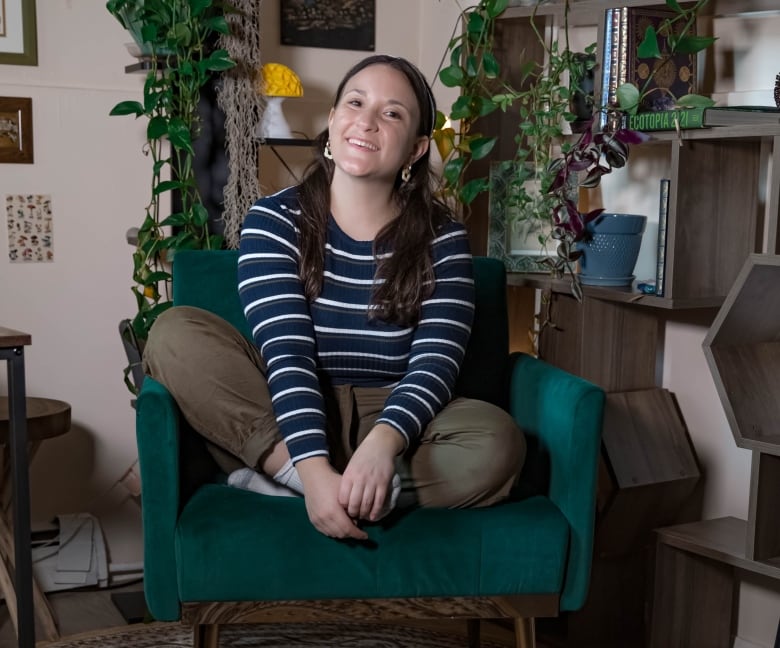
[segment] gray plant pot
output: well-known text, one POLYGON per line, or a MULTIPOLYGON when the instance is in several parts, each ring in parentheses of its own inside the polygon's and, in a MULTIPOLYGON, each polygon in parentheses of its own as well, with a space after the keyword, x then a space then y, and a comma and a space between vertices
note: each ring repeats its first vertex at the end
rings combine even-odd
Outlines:
POLYGON ((635 278, 633 271, 636 264, 647 219, 644 215, 609 213, 603 213, 587 226, 591 236, 590 240, 579 243, 577 247, 584 253, 580 260, 580 277, 583 285, 613 286, 629 286, 635 278))

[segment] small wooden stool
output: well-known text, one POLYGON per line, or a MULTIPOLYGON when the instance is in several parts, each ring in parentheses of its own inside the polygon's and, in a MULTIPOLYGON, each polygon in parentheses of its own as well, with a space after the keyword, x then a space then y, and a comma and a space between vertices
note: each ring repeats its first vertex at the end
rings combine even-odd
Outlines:
MULTIPOLYGON (((44 398, 26 397, 28 456, 31 461, 41 443, 47 439, 65 434, 71 427, 71 409, 69 404, 63 401, 44 398)), ((14 561, 13 534, 10 521, 6 513, 6 507, 4 502, 0 510, 0 590, 3 594, 12 620, 16 627, 16 597, 12 576, 14 561)), ((49 602, 35 579, 33 579, 33 598, 35 612, 45 638, 51 641, 60 637, 49 602)), ((8 453, 9 415, 8 397, 0 397, 0 442, 3 446, 2 466, 0 484, 0 502, 7 491, 10 476, 9 463, 4 456, 8 453)))

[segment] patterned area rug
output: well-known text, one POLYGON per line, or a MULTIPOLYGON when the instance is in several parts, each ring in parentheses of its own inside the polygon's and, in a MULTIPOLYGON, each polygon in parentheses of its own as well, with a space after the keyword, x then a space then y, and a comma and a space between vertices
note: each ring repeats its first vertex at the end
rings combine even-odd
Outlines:
MULTIPOLYGON (((467 644, 466 637, 441 633, 422 628, 412 628, 385 624, 363 625, 334 623, 322 624, 281 624, 225 626, 220 632, 220 648, 321 648, 335 646, 346 648, 462 648, 467 644)), ((192 634, 190 629, 178 623, 158 623, 138 624, 66 637, 55 642, 37 643, 38 648, 190 648, 192 644, 192 634)), ((493 643, 483 638, 481 648, 504 648, 505 644, 493 643)))

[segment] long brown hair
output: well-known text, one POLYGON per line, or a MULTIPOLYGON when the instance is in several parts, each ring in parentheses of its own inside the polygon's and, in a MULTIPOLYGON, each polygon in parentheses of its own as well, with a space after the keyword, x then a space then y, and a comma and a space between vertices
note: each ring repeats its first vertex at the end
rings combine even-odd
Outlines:
MULTIPOLYGON (((378 281, 372 296, 372 315, 384 321, 406 326, 415 324, 419 318, 421 303, 432 291, 434 276, 430 251, 431 242, 446 222, 455 217, 450 209, 433 194, 428 149, 412 166, 410 179, 405 182, 400 179, 400 169, 395 181, 393 193, 400 214, 379 232, 374 242, 374 254, 378 259, 377 276, 378 281), (378 257, 387 251, 393 254, 378 257)), ((330 211, 330 187, 335 164, 323 155, 329 134, 326 128, 315 140, 314 159, 307 168, 298 190, 302 215, 299 223, 301 259, 300 270, 307 298, 312 301, 318 297, 323 285, 324 255, 328 218, 330 211)), ((347 72, 337 89, 334 106, 338 103, 347 82, 357 73, 369 66, 380 64, 389 66, 403 73, 412 87, 419 107, 420 121, 417 134, 429 137, 432 133, 436 112, 435 100, 423 75, 414 65, 404 59, 385 55, 375 55, 362 60, 347 72)))

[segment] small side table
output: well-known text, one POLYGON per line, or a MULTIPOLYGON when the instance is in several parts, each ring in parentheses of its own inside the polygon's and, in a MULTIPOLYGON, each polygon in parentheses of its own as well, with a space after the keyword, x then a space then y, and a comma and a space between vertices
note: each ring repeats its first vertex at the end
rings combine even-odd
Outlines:
MULTIPOLYGON (((27 461, 31 462, 41 442, 47 439, 62 435, 69 431, 71 424, 71 406, 65 401, 44 398, 26 397, 26 421, 28 444, 27 461)), ((3 447, 3 462, 0 474, 0 501, 2 505, 0 512, 0 578, 0 589, 6 600, 12 600, 15 596, 14 585, 9 571, 4 564, 14 565, 12 533, 13 523, 6 517, 6 503, 5 496, 10 482, 6 457, 9 447, 9 398, 0 397, 0 443, 3 447)), ((32 575, 34 614, 39 623, 38 628, 49 642, 60 638, 52 609, 43 591, 32 575)), ((19 629, 16 625, 16 619, 12 614, 12 620, 18 635, 19 629)))
MULTIPOLYGON (((32 564, 30 539, 29 474, 27 454, 26 405, 24 362, 24 347, 31 344, 31 335, 0 326, 0 359, 5 360, 7 365, 9 409, 9 446, 13 491, 12 495, 14 530, 14 567, 16 598, 16 620, 19 648, 34 648, 35 640, 32 576, 32 564)), ((12 600, 7 602, 10 613, 12 600)))

